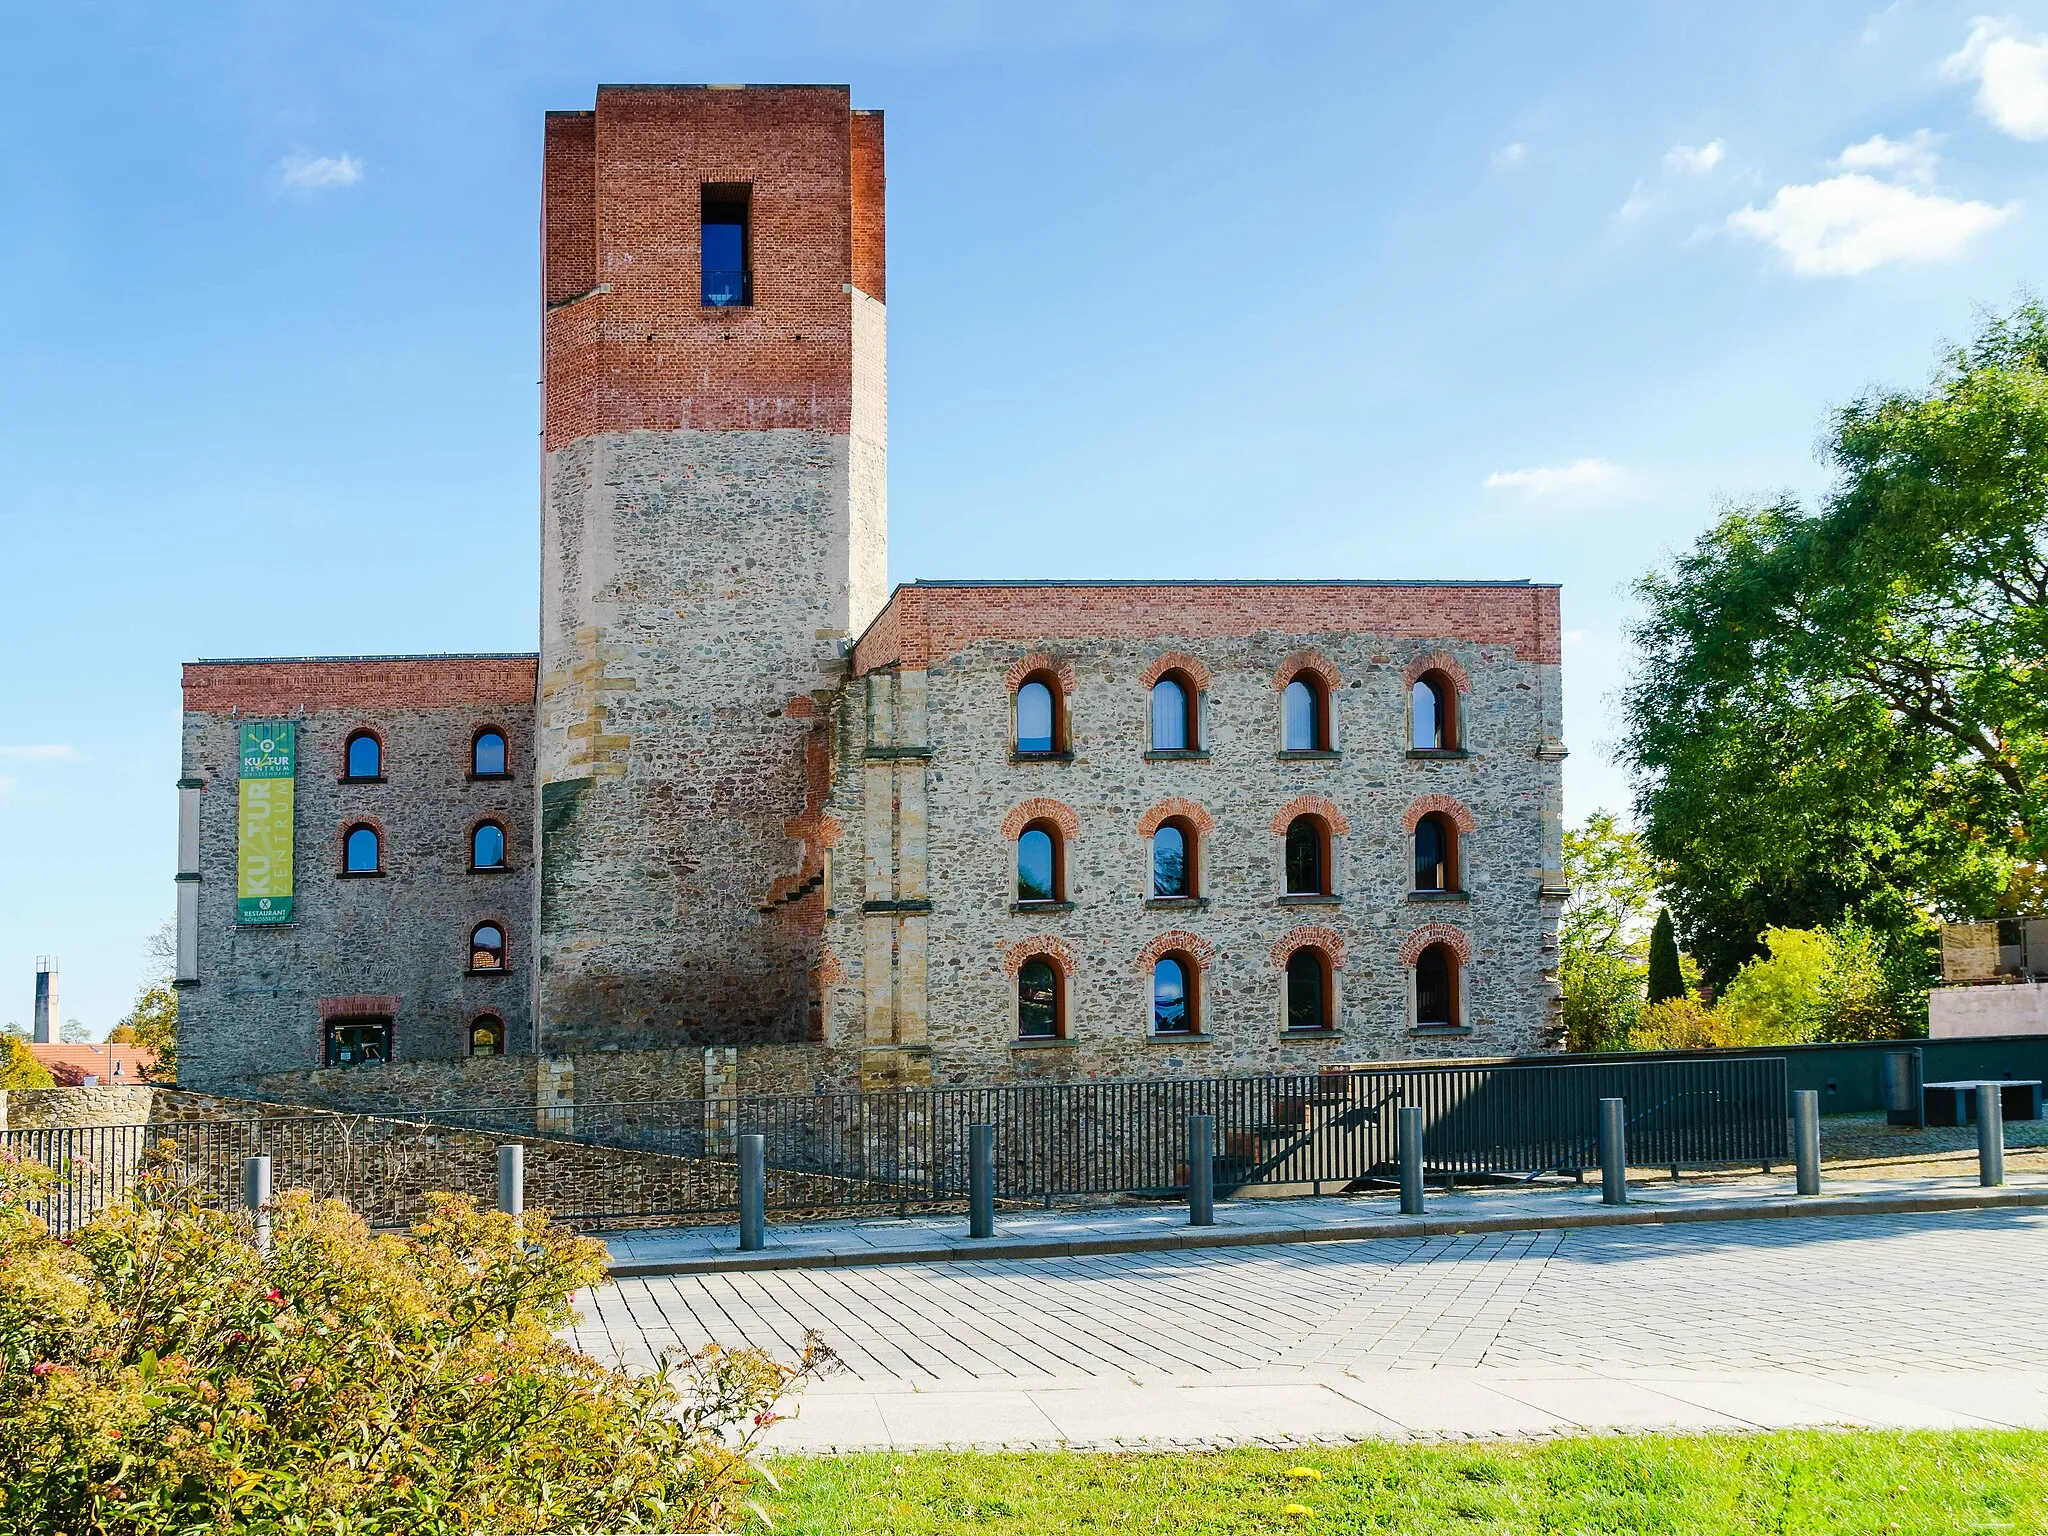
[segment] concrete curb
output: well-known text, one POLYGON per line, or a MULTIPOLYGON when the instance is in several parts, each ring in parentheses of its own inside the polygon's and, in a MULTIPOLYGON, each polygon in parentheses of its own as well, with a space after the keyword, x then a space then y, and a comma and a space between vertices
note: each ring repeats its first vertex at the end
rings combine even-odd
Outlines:
POLYGON ((1313 1228, 1263 1229, 1209 1228, 1079 1239, 957 1241, 920 1247, 839 1252, 736 1252, 707 1258, 613 1262, 608 1269, 614 1279, 743 1272, 1085 1256, 1503 1232, 1866 1215, 1912 1214, 2048 1206, 2048 1187, 1979 1188, 1947 1193, 1794 1197, 1735 1204, 1688 1206, 1633 1205, 1565 1211, 1384 1219, 1313 1228))

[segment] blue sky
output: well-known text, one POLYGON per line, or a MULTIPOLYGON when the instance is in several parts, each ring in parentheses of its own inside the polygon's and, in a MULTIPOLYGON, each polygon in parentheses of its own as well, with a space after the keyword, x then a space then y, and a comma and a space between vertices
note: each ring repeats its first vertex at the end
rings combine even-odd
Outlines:
POLYGON ((28 1019, 33 955, 62 957, 64 1012, 103 1033, 128 1006, 172 897, 179 662, 194 656, 531 648, 536 626, 538 148, 543 110, 588 107, 599 81, 835 81, 889 115, 892 577, 1527 577, 1565 583, 1569 814, 1625 802, 1608 752, 1630 578, 1699 531, 1720 502, 1824 485, 1813 451, 1828 410, 1872 382, 1917 383, 1982 305, 2004 306, 2035 277, 2048 210, 2048 4, 1659 4, 1411 6, 1188 0, 868 5, 847 0, 570 4, 10 4, 0 61, 0 574, 0 1021, 28 1019))

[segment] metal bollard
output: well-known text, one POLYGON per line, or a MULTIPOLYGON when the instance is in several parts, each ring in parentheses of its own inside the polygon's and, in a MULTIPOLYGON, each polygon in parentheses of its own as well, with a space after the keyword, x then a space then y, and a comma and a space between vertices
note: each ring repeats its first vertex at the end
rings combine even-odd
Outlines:
POLYGON ((995 1127, 991 1124, 969 1124, 968 1129, 969 1215, 970 1239, 985 1239, 994 1236, 994 1149, 995 1127))
POLYGON ((1599 1101, 1599 1152, 1602 1171, 1602 1204, 1617 1206, 1627 1204, 1626 1163, 1626 1141, 1624 1101, 1621 1097, 1603 1098, 1599 1101))
POLYGON ((271 1234, 272 1163, 267 1155, 259 1155, 246 1158, 243 1165, 243 1200, 253 1219, 256 1249, 267 1256, 270 1248, 271 1234))
POLYGON ((524 1214, 524 1148, 522 1144, 506 1144, 498 1147, 496 1154, 497 1176, 497 1211, 517 1217, 524 1214))
POLYGON ((1421 1106, 1401 1106, 1397 1113, 1397 1150, 1400 1192, 1400 1213, 1404 1215, 1420 1215, 1424 1212, 1423 1113, 1421 1106))
POLYGON ((2000 1087, 1993 1083, 1980 1083, 1976 1090, 1976 1098, 1980 1184, 1985 1187, 1996 1187, 2005 1185, 2002 1100, 2000 1087))
POLYGON ((743 1252, 761 1251, 765 1246, 765 1137, 759 1133, 738 1137, 739 1250, 743 1252))
POLYGON ((1817 1090, 1800 1090, 1793 1093, 1794 1143, 1797 1194, 1803 1196, 1820 1194, 1821 1181, 1819 1118, 1819 1094, 1817 1090))
POLYGON ((1190 1115, 1188 1121, 1189 1206, 1191 1227, 1214 1225, 1214 1117, 1209 1115, 1190 1115))

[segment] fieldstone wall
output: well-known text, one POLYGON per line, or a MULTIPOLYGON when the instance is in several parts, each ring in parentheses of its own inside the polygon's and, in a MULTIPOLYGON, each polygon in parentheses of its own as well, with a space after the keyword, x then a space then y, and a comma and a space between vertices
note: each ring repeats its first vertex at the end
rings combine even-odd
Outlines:
POLYGON ((153 1103, 163 1090, 147 1085, 106 1086, 0 1090, 0 1131, 95 1126, 144 1124, 150 1121, 153 1103))
POLYGON ((1014 1077, 1142 1077, 1302 1071, 1330 1061, 1512 1054, 1542 1049, 1557 1001, 1555 927, 1562 896, 1558 667, 1506 645, 1340 633, 1179 636, 964 645, 928 665, 872 673, 847 692, 831 813, 861 837, 836 863, 828 944, 830 1041, 867 1047, 868 1080, 999 1081, 1014 1077), (1201 755, 1148 760, 1148 667, 1172 650, 1206 670, 1201 755), (1013 760, 1011 695, 1026 656, 1066 678, 1071 760, 1013 760), (1281 755, 1278 677, 1307 651, 1333 674, 1335 752, 1305 758, 1281 755), (1463 755, 1420 757, 1409 752, 1408 683, 1426 658, 1447 658, 1470 682, 1460 702, 1463 755), (1319 902, 1285 897, 1280 826, 1303 796, 1325 804, 1337 824, 1334 897, 1319 902), (1190 904, 1151 901, 1149 847, 1140 822, 1168 804, 1213 826, 1200 846, 1200 899, 1190 904), (1066 909, 1014 912, 1014 834, 1026 815, 1068 824, 1066 909), (1284 1033, 1281 962, 1304 937, 1337 954, 1337 1029, 1313 1036, 1284 1033), (1201 1041, 1150 1034, 1150 959, 1167 942, 1203 956, 1201 1041), (1462 1027, 1419 1030, 1412 1025, 1412 954, 1433 935, 1467 951, 1462 1027), (1017 1041, 1014 974, 1023 957, 1050 953, 1067 973, 1067 1038, 1049 1046, 1017 1041), (1444 809, 1472 828, 1461 840, 1463 896, 1411 894, 1412 828, 1418 809, 1444 809))
POLYGON ((201 1087, 231 1077, 320 1066, 324 1059, 323 1001, 353 997, 396 998, 392 1050, 396 1063, 466 1058, 471 1020, 487 1012, 504 1020, 508 1052, 532 1050, 534 840, 531 701, 456 699, 423 707, 393 707, 387 690, 366 687, 357 701, 316 697, 298 722, 293 921, 269 927, 236 922, 239 725, 281 701, 256 695, 237 718, 221 701, 184 715, 185 782, 199 787, 198 979, 180 983, 180 1081, 201 1087), (360 821, 381 830, 383 873, 368 878, 342 875, 342 834, 360 821), (383 739, 383 782, 344 782, 344 745, 350 735, 367 727, 383 739), (470 776, 472 738, 487 725, 506 735, 510 776, 482 780, 470 776), (507 939, 507 965, 501 973, 470 972, 471 931, 485 920, 499 925, 507 939), (471 870, 471 831, 486 818, 500 822, 507 834, 506 868, 471 870))

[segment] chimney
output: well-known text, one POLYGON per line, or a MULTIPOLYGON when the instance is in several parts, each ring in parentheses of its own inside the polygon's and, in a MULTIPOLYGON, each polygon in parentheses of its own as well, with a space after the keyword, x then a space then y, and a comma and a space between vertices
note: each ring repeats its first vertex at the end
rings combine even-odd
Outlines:
POLYGON ((57 965, 55 957, 38 957, 35 985, 32 1041, 38 1044, 48 1044, 53 1042, 53 1024, 58 1018, 57 965))

